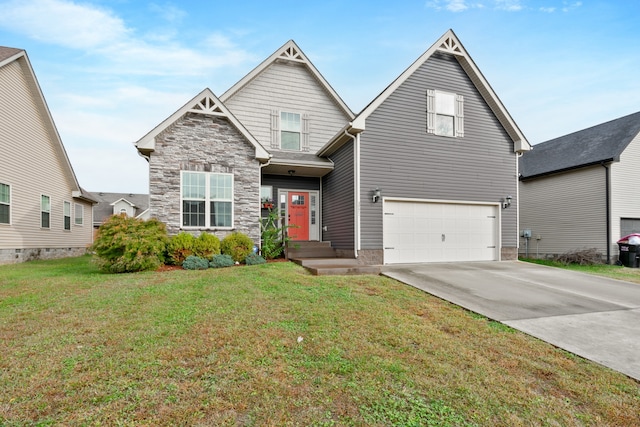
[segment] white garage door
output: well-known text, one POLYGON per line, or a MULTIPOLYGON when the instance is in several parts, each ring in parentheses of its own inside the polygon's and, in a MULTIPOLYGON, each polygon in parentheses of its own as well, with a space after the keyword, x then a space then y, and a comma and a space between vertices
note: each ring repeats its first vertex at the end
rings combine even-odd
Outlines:
POLYGON ((455 204, 420 202, 384 201, 383 232, 384 264, 431 262, 476 261, 498 260, 498 207, 492 205, 455 204))

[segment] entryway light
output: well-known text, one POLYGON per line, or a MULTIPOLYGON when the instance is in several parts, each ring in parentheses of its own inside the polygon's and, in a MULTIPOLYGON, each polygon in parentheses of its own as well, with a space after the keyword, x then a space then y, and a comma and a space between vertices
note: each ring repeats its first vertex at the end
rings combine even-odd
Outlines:
POLYGON ((512 197, 511 195, 507 195, 505 199, 502 199, 502 208, 505 209, 509 207, 511 205, 512 197))
POLYGON ((373 195, 372 199, 373 203, 376 203, 381 197, 381 192, 379 188, 377 186, 375 190, 373 190, 373 195))

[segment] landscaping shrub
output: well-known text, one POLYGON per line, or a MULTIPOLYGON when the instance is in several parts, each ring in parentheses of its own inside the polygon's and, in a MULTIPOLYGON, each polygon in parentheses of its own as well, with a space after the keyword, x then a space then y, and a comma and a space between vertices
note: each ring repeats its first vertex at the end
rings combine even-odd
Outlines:
POLYGON ((181 266, 186 258, 194 253, 194 249, 196 238, 192 235, 185 232, 180 232, 179 234, 175 235, 171 238, 167 248, 168 256, 172 264, 181 266))
POLYGON ((231 256, 224 254, 216 254, 218 255, 214 255, 212 260, 209 264, 211 268, 220 268, 233 266, 235 263, 231 256))
POLYGON ((182 263, 182 267, 187 270, 204 270, 209 268, 209 262, 207 259, 197 256, 193 255, 189 255, 182 263))
POLYGON ((262 256, 266 259, 273 259, 279 257, 284 251, 285 246, 289 239, 285 234, 286 229, 292 226, 288 226, 278 227, 279 218, 277 210, 270 210, 268 218, 261 218, 261 237, 262 241, 261 250, 262 256))
POLYGON ((244 262, 245 258, 253 252, 254 243, 247 235, 238 232, 234 232, 223 239, 221 243, 221 252, 232 257, 233 260, 237 262, 244 262))
POLYGON ((257 265, 266 263, 266 260, 261 256, 257 254, 252 253, 245 258, 245 264, 248 265, 257 265))
POLYGON ((554 257, 554 261, 557 261, 564 264, 593 265, 598 264, 603 264, 603 259, 602 254, 595 248, 588 248, 584 249, 578 249, 571 251, 565 253, 554 257))
POLYGON ((165 225, 156 219, 144 220, 128 217, 124 214, 111 216, 99 227, 95 241, 91 248, 95 255, 94 259, 100 269, 105 272, 116 273, 132 272, 156 269, 165 262, 165 252, 168 239, 165 225))
POLYGON ((220 241, 218 237, 212 234, 202 232, 198 238, 194 240, 193 249, 193 254, 202 258, 209 260, 215 255, 220 253, 220 241))

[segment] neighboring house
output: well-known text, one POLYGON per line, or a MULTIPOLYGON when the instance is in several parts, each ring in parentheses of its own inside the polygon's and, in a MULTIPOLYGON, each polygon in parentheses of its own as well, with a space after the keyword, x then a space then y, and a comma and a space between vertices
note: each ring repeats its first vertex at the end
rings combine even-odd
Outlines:
POLYGON ((640 232, 640 188, 637 184, 640 164, 640 112, 535 145, 534 149, 520 158, 521 228, 528 237, 521 236, 520 252, 529 256, 548 257, 579 249, 596 248, 610 264, 617 260, 618 247, 616 243, 619 238, 635 232, 640 232))
POLYGON ((93 224, 94 228, 98 228, 106 219, 113 215, 124 214, 129 217, 139 218, 145 220, 150 218, 149 213, 149 194, 120 193, 98 192, 92 192, 90 196, 98 202, 93 211, 93 224))
POLYGON ((517 155, 531 147, 452 31, 446 33, 356 117, 294 42, 290 40, 219 98, 207 88, 137 142, 138 151, 150 161, 150 215, 168 224, 169 231, 213 232, 221 237, 234 230, 248 234, 257 244, 260 239, 259 218, 267 213, 264 202, 273 203, 283 217, 292 241, 330 241, 340 256, 356 258, 363 264, 516 259, 518 239, 517 155))
POLYGON ((26 53, 24 50, 5 47, 0 48, 0 263, 11 263, 40 258, 55 258, 82 254, 92 242, 92 208, 94 201, 79 185, 26 53))

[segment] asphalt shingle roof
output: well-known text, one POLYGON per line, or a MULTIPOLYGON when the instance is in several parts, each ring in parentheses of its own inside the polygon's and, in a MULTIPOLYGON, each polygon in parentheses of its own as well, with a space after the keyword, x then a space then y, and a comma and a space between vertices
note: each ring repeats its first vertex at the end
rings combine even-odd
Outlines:
POLYGON ((616 161, 629 144, 640 132, 640 111, 633 114, 544 142, 534 146, 532 150, 526 153, 520 158, 519 165, 521 178, 525 179, 548 174, 611 161, 616 161))
POLYGON ((12 48, 10 47, 0 46, 0 61, 2 61, 22 51, 22 49, 12 48))

